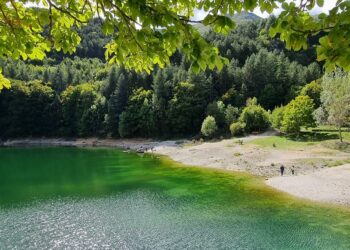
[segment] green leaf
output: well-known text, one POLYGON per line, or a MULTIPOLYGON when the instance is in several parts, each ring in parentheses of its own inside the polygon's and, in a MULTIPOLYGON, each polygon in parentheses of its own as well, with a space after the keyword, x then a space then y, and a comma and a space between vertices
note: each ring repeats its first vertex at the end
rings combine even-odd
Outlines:
POLYGON ((0 69, 0 92, 3 88, 7 88, 7 89, 11 87, 11 84, 9 80, 5 78, 2 74, 2 69, 0 69))
POLYGON ((324 0, 317 0, 317 4, 319 7, 323 7, 324 4, 324 0))

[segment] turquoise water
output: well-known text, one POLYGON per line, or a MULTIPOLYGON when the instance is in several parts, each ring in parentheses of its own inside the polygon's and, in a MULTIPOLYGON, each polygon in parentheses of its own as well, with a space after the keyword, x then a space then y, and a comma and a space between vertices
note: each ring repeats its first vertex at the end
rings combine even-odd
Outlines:
POLYGON ((261 180, 243 174, 231 173, 181 166, 173 162, 155 157, 126 153, 113 149, 39 148, 1 148, 0 153, 0 249, 171 249, 350 249, 350 210, 324 206, 305 202, 287 197, 264 186, 261 180))

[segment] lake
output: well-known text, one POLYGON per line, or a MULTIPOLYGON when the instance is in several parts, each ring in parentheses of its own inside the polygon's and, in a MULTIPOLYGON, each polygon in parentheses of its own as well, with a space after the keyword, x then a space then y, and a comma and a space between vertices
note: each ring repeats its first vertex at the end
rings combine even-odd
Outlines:
POLYGON ((93 148, 89 149, 67 148, 0 148, 0 249, 188 249, 350 249, 350 210, 307 202, 295 199, 266 187, 261 179, 242 174, 182 166, 169 160, 153 156, 127 153, 114 149, 93 148))

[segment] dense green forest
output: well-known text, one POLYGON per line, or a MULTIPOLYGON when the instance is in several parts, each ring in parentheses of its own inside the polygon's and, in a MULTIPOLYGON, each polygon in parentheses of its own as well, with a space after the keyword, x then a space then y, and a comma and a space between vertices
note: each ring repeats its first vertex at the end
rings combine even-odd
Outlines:
MULTIPOLYGON (((315 62, 316 54, 312 47, 306 51, 296 52, 286 50, 285 46, 278 38, 270 39, 266 33, 274 21, 274 16, 267 19, 250 18, 247 14, 248 18, 240 21, 238 27, 225 36, 210 31, 203 31, 205 39, 219 48, 221 54, 229 59, 229 63, 221 71, 209 70, 196 74, 191 70, 190 65, 179 52, 171 57, 171 65, 162 69, 156 68, 151 74, 128 71, 122 67, 106 64, 104 60, 104 46, 110 39, 101 33, 101 26, 98 20, 94 20, 79 33, 83 39, 75 54, 69 56, 54 51, 44 61, 20 61, 4 60, 0 62, 4 75, 12 81, 12 87, 0 92, 0 138, 35 136, 61 136, 70 137, 93 136, 134 137, 162 137, 193 136, 205 131, 209 131, 208 135, 213 134, 210 128, 218 134, 229 133, 230 124, 232 133, 259 131, 269 126, 266 116, 270 116, 268 111, 289 103, 305 89, 305 85, 321 77, 322 66, 315 62), (258 124, 241 122, 248 118, 252 109, 261 115, 258 124), (215 118, 204 119, 208 116, 215 118), (240 116, 241 123, 237 122, 240 116)), ((315 42, 310 38, 310 44, 315 42)))

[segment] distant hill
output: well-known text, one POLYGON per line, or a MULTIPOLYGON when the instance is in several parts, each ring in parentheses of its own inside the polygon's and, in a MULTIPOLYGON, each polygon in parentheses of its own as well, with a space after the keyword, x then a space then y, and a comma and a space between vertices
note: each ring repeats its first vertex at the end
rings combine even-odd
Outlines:
POLYGON ((243 21, 252 20, 254 21, 259 20, 262 18, 257 15, 253 13, 247 12, 240 12, 242 13, 238 13, 233 16, 232 17, 233 20, 238 21, 243 21))
MULTIPOLYGON (((240 12, 242 13, 238 13, 233 16, 227 15, 227 16, 231 18, 238 24, 243 23, 241 22, 252 21, 256 21, 262 19, 262 18, 257 15, 253 13, 247 12, 240 12)), ((205 26, 202 24, 194 24, 195 27, 202 33, 204 33, 209 30, 209 27, 205 26)))

